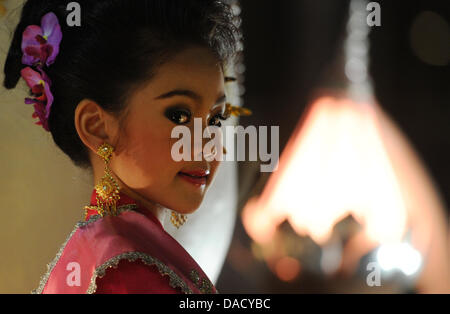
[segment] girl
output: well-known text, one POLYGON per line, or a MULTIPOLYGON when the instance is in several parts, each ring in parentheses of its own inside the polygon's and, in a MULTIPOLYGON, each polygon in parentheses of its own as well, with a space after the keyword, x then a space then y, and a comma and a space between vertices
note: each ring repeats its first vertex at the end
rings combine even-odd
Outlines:
POLYGON ((239 31, 233 22, 230 8, 222 2, 209 0, 115 0, 79 1, 80 24, 70 22, 73 17, 65 1, 28 0, 25 4, 5 64, 4 86, 9 89, 14 88, 21 76, 31 89, 31 96, 24 101, 34 106, 36 123, 51 133, 56 144, 77 165, 84 168, 92 168, 96 184, 93 190, 90 204, 85 207, 85 221, 78 223, 61 248, 35 292, 42 293, 218 293, 212 283, 194 260, 163 228, 161 222, 166 209, 172 209, 172 223, 178 227, 184 223, 186 214, 194 212, 200 205, 215 175, 219 161, 192 155, 191 161, 174 162, 172 147, 177 140, 171 137, 173 127, 183 125, 193 131, 195 118, 201 118, 202 128, 218 126, 232 113, 237 115, 240 111, 226 102, 225 84, 233 80, 225 76, 227 66, 236 52, 239 31))

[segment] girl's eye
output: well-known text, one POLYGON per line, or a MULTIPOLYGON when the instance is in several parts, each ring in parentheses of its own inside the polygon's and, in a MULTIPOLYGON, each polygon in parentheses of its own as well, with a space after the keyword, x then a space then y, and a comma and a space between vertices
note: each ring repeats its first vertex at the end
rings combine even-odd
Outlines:
POLYGON ((214 126, 221 127, 222 125, 220 121, 220 120, 225 121, 227 120, 227 117, 225 117, 221 114, 220 113, 211 118, 211 119, 209 123, 210 126, 214 126))
POLYGON ((185 109, 175 108, 171 108, 167 110, 166 109, 165 115, 168 119, 175 123, 180 125, 189 123, 191 118, 191 114, 189 110, 185 109))

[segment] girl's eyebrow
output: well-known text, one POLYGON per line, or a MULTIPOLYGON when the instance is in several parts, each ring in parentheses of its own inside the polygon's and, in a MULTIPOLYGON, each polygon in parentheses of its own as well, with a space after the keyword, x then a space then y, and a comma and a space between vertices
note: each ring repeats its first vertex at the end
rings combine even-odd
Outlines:
MULTIPOLYGON (((202 96, 191 90, 185 89, 176 89, 171 91, 170 91, 159 96, 154 99, 156 100, 167 99, 172 97, 179 96, 183 96, 188 97, 194 100, 195 101, 200 102, 203 100, 202 96)), ((213 106, 220 104, 226 101, 226 96, 227 95, 223 94, 222 95, 218 97, 215 104, 213 106)))

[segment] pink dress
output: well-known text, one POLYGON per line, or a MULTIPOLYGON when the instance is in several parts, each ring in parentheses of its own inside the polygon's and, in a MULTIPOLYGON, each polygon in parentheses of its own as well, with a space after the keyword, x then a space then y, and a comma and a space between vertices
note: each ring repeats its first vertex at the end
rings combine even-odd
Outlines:
MULTIPOLYGON (((85 220, 78 223, 63 245, 53 261, 47 266, 49 271, 42 277, 39 287, 32 293, 143 293, 186 294, 219 293, 200 267, 184 248, 170 235, 163 228, 162 224, 153 214, 127 195, 120 193, 120 199, 116 205, 120 213, 116 216, 107 216, 101 217, 95 210, 89 210, 85 220)), ((91 198, 91 205, 96 205, 96 192, 94 188, 91 198)))

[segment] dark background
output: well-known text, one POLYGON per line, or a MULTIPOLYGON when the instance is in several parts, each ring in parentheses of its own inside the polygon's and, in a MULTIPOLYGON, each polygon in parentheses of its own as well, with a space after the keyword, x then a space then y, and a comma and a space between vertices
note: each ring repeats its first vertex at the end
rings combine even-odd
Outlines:
MULTIPOLYGON (((313 99, 315 90, 327 79, 326 74, 341 46, 345 30, 349 2, 345 0, 265 0, 259 1, 241 0, 242 16, 245 41, 245 106, 253 109, 253 116, 241 118, 241 125, 280 125, 280 154, 309 102, 313 99)), ((410 31, 414 19, 421 11, 430 10, 439 14, 449 22, 449 1, 426 1, 378 1, 381 6, 381 27, 372 28, 370 38, 370 70, 374 83, 376 97, 379 103, 403 131, 411 142, 435 181, 448 209, 450 202, 450 75, 449 66, 431 66, 414 55, 410 41, 410 31)), ((216 286, 221 293, 241 293, 324 292, 335 291, 323 279, 304 272, 300 279, 291 283, 281 283, 267 268, 263 263, 254 260, 248 249, 251 242, 238 218, 233 240, 228 257, 216 286), (245 265, 237 265, 233 258, 235 254, 240 254, 240 262, 245 265)), ((267 178, 242 162, 240 168, 240 210, 251 195, 259 193, 267 178)))

